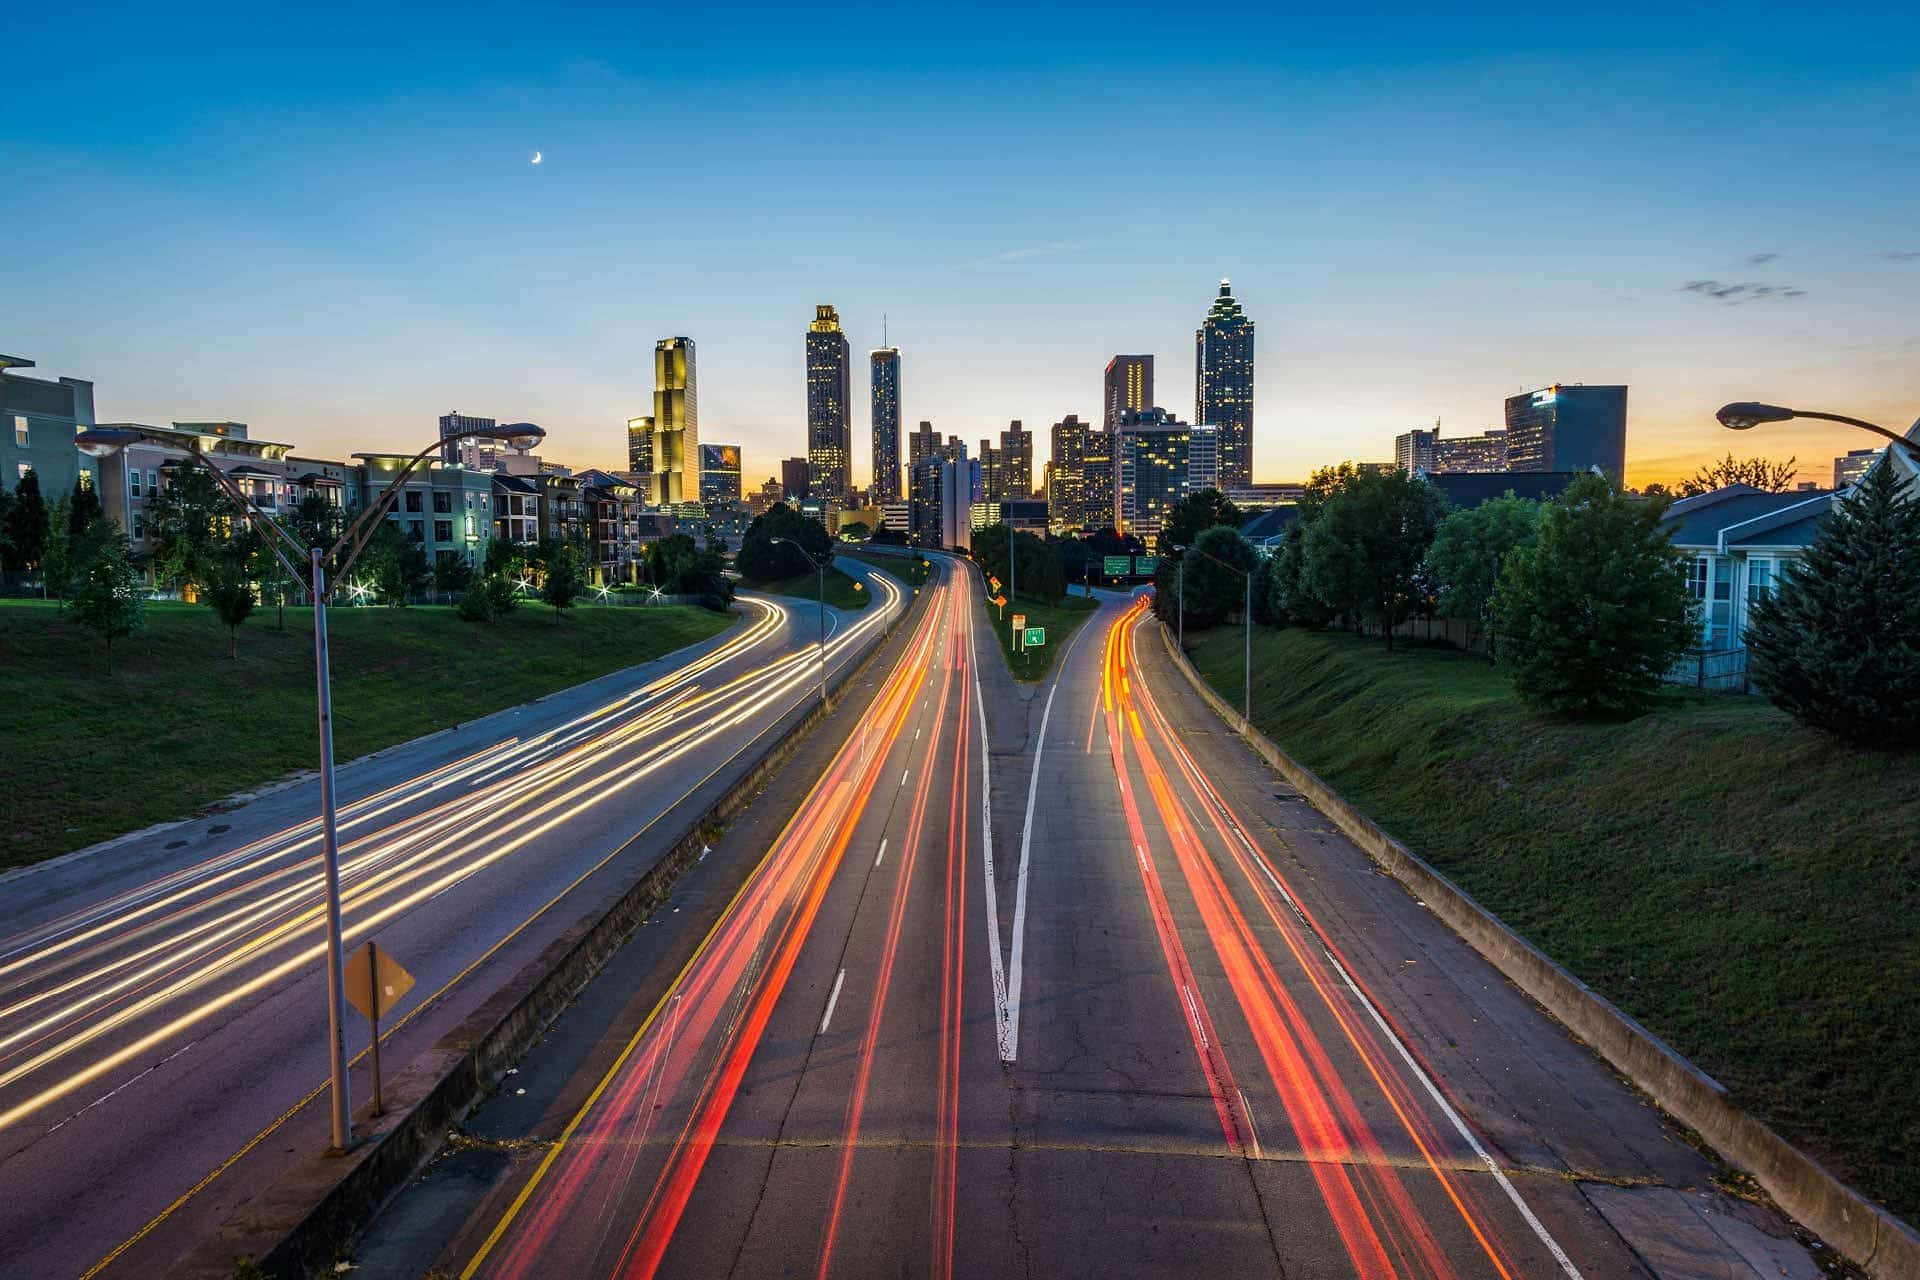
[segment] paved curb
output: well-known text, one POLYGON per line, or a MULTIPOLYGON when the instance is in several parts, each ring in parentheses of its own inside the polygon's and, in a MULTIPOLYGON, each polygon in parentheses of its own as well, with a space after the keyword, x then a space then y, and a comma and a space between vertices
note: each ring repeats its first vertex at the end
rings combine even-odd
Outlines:
MULTIPOLYGON (((758 760, 674 838, 635 883, 604 898, 489 997, 483 1005, 383 1087, 389 1111, 377 1121, 356 1118, 361 1140, 344 1158, 308 1158, 292 1168, 165 1272, 173 1280, 232 1280, 238 1258, 251 1255, 269 1278, 331 1275, 335 1260, 352 1239, 440 1148, 454 1126, 489 1093, 664 898, 701 851, 713 829, 744 807, 832 710, 817 703, 764 750, 758 760)), ((845 688, 865 675, 922 599, 912 594, 859 660, 829 678, 830 691, 845 688)), ((651 827, 632 836, 620 854, 649 838, 651 827)))
POLYGON ((1846 1185, 1815 1161, 1728 1100, 1725 1088, 1521 937, 1438 871, 1348 803, 1338 793, 1249 724, 1202 679, 1163 625, 1158 630, 1172 663, 1215 712, 1238 732, 1252 749, 1363 850, 1410 889, 1473 948, 1672 1115, 1696 1131, 1726 1160, 1750 1171, 1785 1212, 1880 1280, 1920 1279, 1920 1233, 1846 1185))

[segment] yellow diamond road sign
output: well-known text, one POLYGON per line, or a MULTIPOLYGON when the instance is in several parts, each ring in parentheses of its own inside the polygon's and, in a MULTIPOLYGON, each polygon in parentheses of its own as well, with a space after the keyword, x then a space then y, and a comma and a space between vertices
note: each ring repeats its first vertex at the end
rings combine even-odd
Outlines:
POLYGON ((370 943, 354 950, 345 966, 344 981, 346 999, 364 1016, 375 1021, 385 1016, 414 986, 416 980, 390 954, 370 943))

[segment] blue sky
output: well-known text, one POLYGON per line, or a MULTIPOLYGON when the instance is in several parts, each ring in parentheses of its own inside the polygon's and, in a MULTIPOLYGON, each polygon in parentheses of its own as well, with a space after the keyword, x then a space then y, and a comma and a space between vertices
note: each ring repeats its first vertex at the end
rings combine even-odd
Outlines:
MULTIPOLYGON (((1765 397, 1905 424, 1920 414, 1920 25, 1912 7, 1610 7, 1590 14, 1487 7, 1464 19, 1425 5, 1302 9, 1213 6, 812 9, 333 6, 297 20, 263 19, 256 7, 98 10, 13 24, 0 140, 6 307, 0 349, 96 382, 103 417, 149 421, 232 417, 314 454, 424 442, 446 408, 542 422, 550 456, 584 465, 619 462, 623 419, 649 410, 652 341, 685 333, 699 343, 702 437, 744 444, 750 480, 803 449, 803 331, 817 301, 838 306, 861 366, 887 324, 904 357, 904 413, 974 441, 1019 417, 1038 432, 1067 412, 1094 416, 1103 361, 1118 350, 1156 353, 1162 404, 1190 415, 1192 331, 1223 274, 1259 323, 1256 474, 1282 480, 1337 459, 1390 457, 1392 435, 1440 416, 1450 434, 1496 424, 1503 395, 1559 380, 1631 383, 1630 477, 1661 479, 1730 444, 1800 457, 1810 479, 1859 438, 1824 428, 1731 439, 1710 418, 1723 400, 1765 397)), ((866 477, 864 396, 855 412, 856 476, 866 477)))

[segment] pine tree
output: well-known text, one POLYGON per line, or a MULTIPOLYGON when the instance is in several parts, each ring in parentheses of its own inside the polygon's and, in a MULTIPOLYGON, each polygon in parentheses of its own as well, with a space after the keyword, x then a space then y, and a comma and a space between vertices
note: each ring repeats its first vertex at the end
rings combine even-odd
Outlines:
POLYGON ((68 534, 77 538, 96 520, 103 516, 104 512, 98 492, 90 474, 84 472, 76 480, 68 505, 68 534))
POLYGON ((1776 592, 1756 606, 1747 631, 1750 675, 1774 703, 1799 719, 1863 746, 1920 747, 1920 497, 1895 477, 1892 463, 1882 460, 1848 498, 1838 500, 1813 543, 1776 592))
POLYGON ((20 478, 8 515, 12 562, 23 568, 31 568, 39 565, 44 554, 49 524, 46 504, 41 493, 37 472, 29 468, 20 478))

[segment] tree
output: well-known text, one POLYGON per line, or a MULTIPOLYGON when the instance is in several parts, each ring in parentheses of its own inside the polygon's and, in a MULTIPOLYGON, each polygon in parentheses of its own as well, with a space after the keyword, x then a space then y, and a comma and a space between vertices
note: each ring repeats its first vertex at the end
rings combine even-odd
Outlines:
POLYGON ((1428 597, 1424 560, 1445 506, 1444 497, 1430 484, 1403 471, 1358 473, 1345 478, 1325 498, 1302 536, 1302 577, 1312 594, 1336 611, 1379 626, 1391 650, 1394 627, 1428 597))
POLYGON ((404 533, 393 523, 383 520, 370 538, 360 560, 373 583, 376 598, 389 607, 404 607, 410 599, 424 591, 431 580, 432 572, 424 549, 419 542, 404 533))
POLYGON ((289 531, 304 547, 327 549, 333 546, 344 531, 346 521, 343 509, 319 493, 309 492, 296 504, 289 522, 289 531))
POLYGON ((76 479, 68 504, 67 533, 73 537, 79 537, 96 520, 103 516, 104 512, 97 490, 90 473, 82 472, 76 479))
POLYGON ((22 568, 30 569, 41 564, 45 551, 49 527, 47 508, 42 496, 36 471, 30 468, 20 478, 8 516, 10 553, 13 562, 22 568))
POLYGON ((42 559, 42 579, 43 595, 52 598, 61 598, 65 593, 72 569, 70 551, 73 540, 70 531, 71 500, 63 496, 55 500, 48 509, 48 527, 42 559))
POLYGON ((230 633, 230 657, 237 660, 237 630, 253 613, 255 606, 254 588, 248 574, 248 563, 253 549, 246 544, 253 540, 250 535, 247 539, 235 539, 211 564, 201 595, 230 633))
POLYGON ((1177 622, 1182 592, 1179 580, 1184 566, 1184 609, 1189 625, 1204 628, 1220 624, 1246 606, 1247 576, 1259 569, 1259 556, 1235 527, 1220 525, 1200 531, 1186 553, 1163 559, 1156 574, 1156 613, 1167 621, 1177 622))
POLYGON ((1485 625, 1502 565, 1518 547, 1531 545, 1538 533, 1539 503, 1508 494, 1473 507, 1451 511, 1439 522, 1427 558, 1428 573, 1437 592, 1437 611, 1440 616, 1485 625))
POLYGON ((231 535, 235 523, 243 520, 215 479, 197 464, 175 463, 164 469, 165 482, 147 498, 145 515, 151 563, 158 580, 177 590, 204 585, 214 571, 214 559, 231 535))
POLYGON ((466 556, 454 551, 441 551, 436 556, 432 571, 433 581, 435 590, 450 597, 466 591, 474 576, 472 566, 466 556))
POLYGON ((16 507, 16 495, 6 490, 0 483, 0 572, 4 572, 10 565, 16 563, 12 538, 14 514, 16 507))
POLYGON ((542 600, 554 609, 557 623, 563 611, 573 607, 575 598, 585 584, 578 552, 570 545, 563 544, 549 552, 540 594, 542 600))
POLYGON ((483 622, 492 619, 496 612, 488 589, 489 580, 481 580, 473 583, 464 592, 457 603, 457 615, 463 620, 471 622, 483 622))
POLYGON ((864 541, 869 539, 872 533, 872 527, 863 521, 856 520, 841 523, 839 527, 839 537, 844 541, 864 541))
POLYGON ((656 584, 667 594, 699 596, 704 607, 724 610, 732 599, 732 583, 725 575, 723 558, 710 542, 706 548, 699 547, 689 535, 677 534, 656 540, 645 549, 648 579, 656 584))
POLYGON ((750 523, 744 533, 741 547, 735 558, 735 567, 743 579, 751 583, 778 582, 813 570, 806 557, 823 562, 831 553, 831 540, 822 525, 783 503, 776 503, 750 523), (793 543, 807 553, 803 556, 793 543), (786 539, 776 544, 774 538, 786 539))
POLYGON ((1503 569, 1494 598, 1493 619, 1499 638, 1499 661, 1511 672, 1517 693, 1540 708, 1578 716, 1631 716, 1648 707, 1663 677, 1696 639, 1695 604, 1685 585, 1682 557, 1660 525, 1666 503, 1623 495, 1604 476, 1583 476, 1543 509, 1536 542, 1513 551, 1503 569))
POLYGON ((1202 532, 1217 526, 1226 526, 1236 529, 1245 521, 1239 509, 1216 488, 1207 488, 1191 494, 1174 505, 1163 520, 1156 546, 1162 556, 1169 554, 1174 546, 1191 546, 1202 532))
POLYGON ((114 639, 134 634, 144 623, 144 605, 128 539, 116 523, 104 519, 96 520, 75 544, 75 569, 64 608, 69 617, 103 637, 108 675, 112 675, 111 646, 114 639))
POLYGON ((516 579, 524 570, 524 559, 518 546, 504 537, 497 537, 489 540, 484 561, 483 574, 488 577, 502 576, 516 579))
POLYGON ((1906 492, 1913 484, 1897 480, 1890 462, 1874 466, 1849 498, 1837 500, 1811 546, 1777 590, 1755 607, 1746 632, 1751 678, 1769 698, 1796 718, 1862 746, 1892 748, 1920 746, 1920 496, 1906 492))
POLYGON ((1700 468, 1695 475, 1680 482, 1678 492, 1683 497, 1692 497, 1734 484, 1745 484, 1766 492, 1785 492, 1794 484, 1796 457, 1780 462, 1760 457, 1736 459, 1730 451, 1725 458, 1700 468))
POLYGON ((482 582, 490 613, 493 617, 501 617, 514 611, 519 605, 519 588, 518 579, 499 574, 486 576, 482 582))
POLYGON ((1029 531, 1013 531, 1010 539, 1008 525, 1001 521, 973 532, 971 555, 984 572, 1000 579, 1003 585, 1018 591, 1018 596, 1044 603, 1055 603, 1065 594, 1066 576, 1059 558, 1044 540, 1029 531), (1010 572, 1016 562, 1009 559, 1010 542, 1013 556, 1017 558, 1017 572, 1010 572))
POLYGON ((871 545, 905 546, 907 542, 906 534, 896 529, 883 526, 872 533, 868 540, 871 545))

